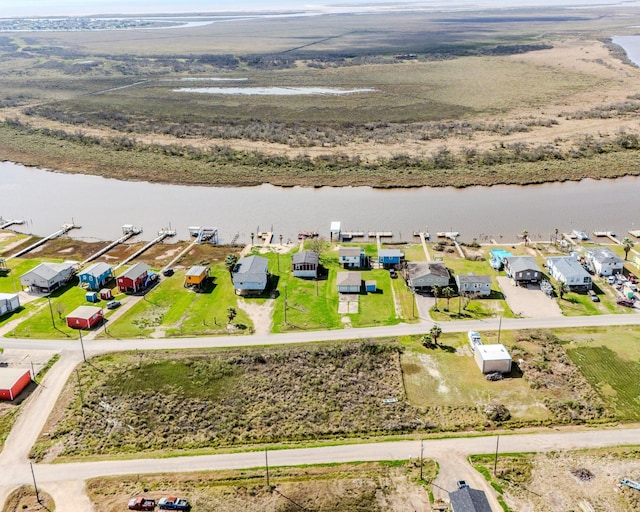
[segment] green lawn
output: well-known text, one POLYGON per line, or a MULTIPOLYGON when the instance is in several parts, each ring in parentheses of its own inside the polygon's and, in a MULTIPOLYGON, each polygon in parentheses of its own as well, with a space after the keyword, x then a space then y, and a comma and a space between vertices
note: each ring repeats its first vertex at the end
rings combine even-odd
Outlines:
POLYGON ((12 270, 6 275, 0 275, 0 292, 5 293, 14 293, 20 291, 21 287, 19 278, 20 276, 39 265, 43 260, 17 258, 13 258, 6 262, 7 267, 12 270))
POLYGON ((121 338, 144 337, 152 335, 156 331, 167 336, 195 336, 227 333, 227 308, 231 307, 235 309, 237 314, 232 323, 252 327, 250 319, 237 305, 237 300, 229 274, 224 265, 211 266, 211 274, 213 278, 213 285, 200 294, 184 287, 184 272, 177 272, 172 276, 164 279, 140 301, 109 327, 109 336, 121 338))

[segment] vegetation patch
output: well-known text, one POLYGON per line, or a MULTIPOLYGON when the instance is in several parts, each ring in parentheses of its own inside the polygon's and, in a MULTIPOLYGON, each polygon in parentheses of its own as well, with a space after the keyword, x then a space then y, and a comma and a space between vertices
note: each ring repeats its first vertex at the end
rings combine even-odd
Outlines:
POLYGON ((30 511, 53 512, 56 508, 52 498, 48 493, 39 490, 37 496, 35 489, 30 486, 21 486, 9 495, 1 512, 17 512, 30 511))
POLYGON ((91 479, 87 484, 88 494, 97 512, 114 512, 122 510, 130 498, 143 495, 157 500, 163 496, 176 495, 188 497, 194 509, 203 512, 243 512, 247 510, 269 510, 275 512, 282 512, 298 510, 311 510, 319 512, 331 512, 337 510, 348 512, 411 512, 428 507, 428 492, 423 485, 435 479, 437 471, 434 461, 424 460, 423 482, 419 482, 418 462, 374 462, 293 467, 269 467, 269 488, 264 468, 239 471, 225 471, 156 475, 107 477, 91 479))

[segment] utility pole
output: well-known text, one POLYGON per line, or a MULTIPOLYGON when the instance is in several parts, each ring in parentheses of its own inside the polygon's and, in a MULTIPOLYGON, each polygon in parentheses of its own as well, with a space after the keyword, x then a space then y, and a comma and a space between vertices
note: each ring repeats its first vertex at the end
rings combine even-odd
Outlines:
POLYGON ((493 472, 494 476, 496 476, 497 466, 498 457, 499 443, 499 434, 496 439, 496 448, 494 462, 494 468, 493 472))
POLYGON ((78 387, 81 401, 81 405, 83 409, 84 407, 84 399, 81 384, 81 382, 78 369, 76 369, 76 374, 78 383, 78 387))
POLYGON ((269 490, 270 493, 271 491, 270 480, 269 476, 268 457, 268 450, 265 446, 265 459, 266 479, 266 483, 269 490))
POLYGON ((80 341, 83 357, 83 359, 85 363, 87 362, 86 357, 83 341, 82 334, 82 329, 79 329, 79 333, 80 341))
POLYGON ((498 336, 497 343, 500 344, 501 328, 501 324, 502 318, 500 315, 499 320, 499 325, 498 336))
POLYGON ((39 491, 38 490, 34 472, 33 467, 33 465, 30 461, 30 467, 33 479, 34 486, 36 494, 37 502, 39 505, 41 502, 39 495, 39 491))
POLYGON ((285 325, 287 322, 287 288, 285 284, 284 289, 284 319, 285 325))
POLYGON ((56 328, 54 316, 51 303, 50 298, 51 297, 47 296, 48 304, 49 306, 52 323, 52 325, 54 329, 56 328))
POLYGON ((423 457, 424 447, 423 440, 421 440, 420 455, 420 481, 424 480, 423 479, 423 457))
POLYGON ((101 307, 102 324, 106 335, 109 335, 107 328, 106 321, 106 319, 104 315, 104 309, 102 308, 101 307))

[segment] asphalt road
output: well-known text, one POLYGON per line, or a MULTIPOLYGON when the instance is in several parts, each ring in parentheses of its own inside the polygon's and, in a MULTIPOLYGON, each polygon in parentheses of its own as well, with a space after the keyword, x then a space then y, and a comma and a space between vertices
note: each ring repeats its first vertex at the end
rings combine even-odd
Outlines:
MULTIPOLYGON (((47 374, 39 387, 26 402, 0 456, 0 503, 4 502, 10 491, 18 485, 33 483, 27 455, 42 430, 66 382, 76 366, 84 360, 80 340, 70 341, 15 339, 0 339, 0 347, 36 350, 59 350, 61 358, 47 374)), ((91 477, 108 475, 263 467, 264 452, 241 453, 165 459, 91 462, 60 464, 36 464, 34 470, 39 486, 51 493, 58 504, 63 503, 65 512, 86 512, 93 509, 84 491, 83 481, 91 477)), ((426 333, 434 323, 430 321, 422 321, 418 324, 402 324, 394 326, 270 335, 232 336, 151 340, 86 340, 83 345, 86 356, 113 351, 182 348, 229 347, 382 337, 426 333)), ((424 457, 438 460, 441 469, 434 492, 446 498, 446 490, 453 490, 457 479, 465 479, 474 487, 485 490, 495 510, 499 510, 494 491, 466 461, 468 455, 474 453, 493 453, 496 447, 496 436, 468 438, 454 438, 424 441, 424 457)), ((420 456, 420 441, 398 441, 273 451, 269 453, 270 466, 370 460, 396 460, 420 456)), ((539 451, 596 447, 640 443, 640 429, 605 429, 556 433, 505 435, 500 437, 500 452, 539 451)), ((519 329, 627 325, 638 325, 640 321, 638 313, 619 315, 509 319, 496 319, 448 322, 440 325, 444 332, 464 332, 471 330, 519 329)))

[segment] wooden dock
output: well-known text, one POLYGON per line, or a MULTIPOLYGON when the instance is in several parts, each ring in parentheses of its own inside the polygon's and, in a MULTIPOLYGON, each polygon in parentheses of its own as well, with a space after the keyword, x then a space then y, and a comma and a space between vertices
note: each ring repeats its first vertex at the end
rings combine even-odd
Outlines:
POLYGON ((424 237, 425 240, 430 240, 430 233, 428 232, 413 232, 413 236, 416 237, 418 237, 422 239, 424 237))
POLYGON ((271 244, 273 237, 273 232, 269 231, 270 232, 258 232, 257 234, 257 238, 262 240, 262 242, 265 246, 271 244))
POLYGON ((448 231, 446 232, 438 232, 436 233, 437 237, 442 238, 447 238, 453 240, 454 240, 460 235, 459 232, 455 231, 448 231))
POLYGON ((23 249, 12 255, 7 257, 6 260, 17 257, 21 256, 44 244, 48 241, 56 238, 65 234, 73 229, 78 229, 81 227, 72 223, 64 224, 61 229, 53 233, 33 244, 23 249))
POLYGON ((25 223, 25 221, 23 220, 6 220, 0 217, 0 230, 4 230, 13 225, 21 225, 25 223))
POLYGON ((142 228, 131 227, 130 229, 123 230, 124 233, 122 237, 106 246, 106 247, 102 249, 90 256, 80 264, 80 268, 81 267, 94 260, 112 249, 116 246, 139 234, 143 232, 142 228))
POLYGON ((142 254, 155 244, 162 242, 165 238, 172 237, 176 235, 176 231, 166 228, 159 231, 157 237, 153 240, 148 243, 143 247, 127 258, 118 265, 114 267, 114 271, 125 265, 136 258, 142 254))
POLYGON ((389 231, 371 231, 367 233, 370 238, 386 237, 388 238, 393 237, 393 232, 389 231))
POLYGON ((430 255, 427 248, 426 241, 428 238, 428 233, 420 232, 418 234, 419 238, 420 236, 421 245, 422 245, 425 256, 426 261, 429 262, 431 261, 430 255))
POLYGON ((640 238, 640 230, 631 230, 627 233, 636 238, 640 238))
POLYGON ((356 231, 342 232, 341 230, 340 235, 340 239, 343 240, 350 240, 353 238, 360 238, 365 236, 365 232, 361 231, 356 231))

